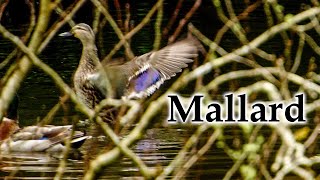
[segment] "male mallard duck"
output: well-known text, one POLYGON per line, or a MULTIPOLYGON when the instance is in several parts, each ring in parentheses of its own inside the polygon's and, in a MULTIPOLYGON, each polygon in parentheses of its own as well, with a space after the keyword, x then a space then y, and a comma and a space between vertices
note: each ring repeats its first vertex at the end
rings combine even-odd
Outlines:
MULTIPOLYGON (((0 151, 21 151, 30 152, 35 151, 39 152, 44 151, 62 151, 66 148, 64 144, 67 139, 71 136, 72 130, 72 125, 62 126, 51 126, 51 125, 39 127, 40 126, 31 126, 20 128, 18 124, 17 107, 18 101, 17 97, 15 97, 9 107, 6 117, 3 118, 0 127, 0 151)), ((72 138, 71 143, 71 147, 76 148, 80 147, 84 142, 89 137, 84 135, 84 133, 79 131, 75 131, 72 138)))
POLYGON ((146 97, 150 95, 163 84, 164 81, 174 76, 184 68, 188 66, 187 63, 193 62, 193 58, 197 57, 199 42, 192 36, 167 46, 157 51, 152 51, 143 55, 136 57, 130 61, 122 64, 118 64, 105 62, 100 63, 97 53, 97 49, 95 43, 95 36, 93 31, 89 25, 81 23, 74 26, 70 32, 61 33, 60 36, 73 36, 81 40, 83 46, 82 53, 79 65, 74 75, 73 80, 75 91, 77 95, 88 107, 93 109, 95 105, 99 103, 102 99, 106 98, 109 92, 107 86, 110 85, 109 89, 112 89, 113 98, 119 98, 123 97, 136 99, 146 97))

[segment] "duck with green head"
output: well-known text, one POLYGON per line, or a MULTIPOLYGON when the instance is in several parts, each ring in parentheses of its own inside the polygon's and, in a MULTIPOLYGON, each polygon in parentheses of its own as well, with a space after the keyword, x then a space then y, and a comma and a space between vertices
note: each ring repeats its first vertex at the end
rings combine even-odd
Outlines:
POLYGON ((91 137, 87 136, 82 132, 76 131, 72 134, 72 127, 71 125, 61 126, 55 126, 51 125, 43 126, 29 126, 22 128, 19 127, 18 120, 18 115, 17 111, 18 105, 18 97, 15 97, 9 107, 5 117, 2 120, 0 124, 0 151, 10 151, 33 152, 58 151, 62 151, 66 149, 65 143, 68 138, 72 135, 71 140, 71 148, 79 148, 83 144, 86 139, 91 137))
POLYGON ((100 63, 97 53, 97 49, 95 43, 95 35, 90 26, 84 23, 81 23, 74 26, 71 31, 60 34, 60 36, 73 36, 79 39, 82 43, 83 47, 80 62, 73 78, 74 88, 77 95, 88 107, 93 109, 100 101, 107 97, 137 99, 146 97, 150 95, 163 84, 164 81, 169 79, 174 76, 188 66, 187 64, 192 62, 196 56, 197 58, 200 42, 190 35, 185 39, 167 46, 157 51, 153 51, 134 58, 126 63, 120 64, 116 64, 112 62, 104 62, 100 63))

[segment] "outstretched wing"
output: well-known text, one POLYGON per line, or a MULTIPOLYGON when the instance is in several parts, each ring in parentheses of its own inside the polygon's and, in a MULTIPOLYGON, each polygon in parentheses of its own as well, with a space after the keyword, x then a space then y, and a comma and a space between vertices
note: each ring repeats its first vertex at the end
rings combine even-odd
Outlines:
POLYGON ((138 57, 128 63, 134 63, 136 67, 130 69, 134 70, 132 74, 129 78, 129 81, 127 87, 127 92, 125 96, 129 98, 142 98, 150 95, 163 84, 164 81, 174 76, 188 66, 198 54, 199 44, 200 44, 198 40, 191 36, 185 39, 172 44, 163 48, 158 51, 151 52, 138 57))

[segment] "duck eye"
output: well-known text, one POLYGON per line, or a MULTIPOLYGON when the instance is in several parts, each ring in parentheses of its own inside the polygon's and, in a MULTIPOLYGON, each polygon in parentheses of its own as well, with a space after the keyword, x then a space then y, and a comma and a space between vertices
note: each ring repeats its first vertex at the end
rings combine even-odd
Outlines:
POLYGON ((78 27, 77 30, 80 30, 87 31, 87 29, 83 27, 78 27))

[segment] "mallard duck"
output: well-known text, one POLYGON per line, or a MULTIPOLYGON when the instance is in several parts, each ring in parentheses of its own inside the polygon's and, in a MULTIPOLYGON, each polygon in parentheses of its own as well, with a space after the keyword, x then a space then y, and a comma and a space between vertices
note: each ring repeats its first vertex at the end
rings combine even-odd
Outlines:
MULTIPOLYGON (((7 112, 0 125, 0 151, 18 151, 31 152, 54 151, 62 151, 66 149, 65 145, 65 141, 71 136, 72 130, 72 125, 60 126, 54 126, 50 125, 44 126, 28 126, 21 129, 18 124, 17 108, 18 100, 16 96, 13 101, 10 105, 7 112)), ((79 148, 89 136, 85 136, 84 132, 75 131, 72 138, 71 143, 71 148, 79 148)))
POLYGON ((60 36, 73 36, 81 40, 83 46, 82 53, 79 65, 73 77, 74 88, 77 95, 88 107, 93 109, 103 98, 110 97, 111 92, 113 98, 124 98, 135 99, 144 98, 150 95, 163 84, 164 81, 174 76, 188 66, 198 54, 199 41, 192 36, 167 46, 157 51, 153 51, 134 58, 126 63, 121 64, 117 64, 113 62, 100 62, 97 53, 97 49, 95 43, 95 34, 89 25, 81 23, 74 26, 69 32, 61 33, 60 36))

